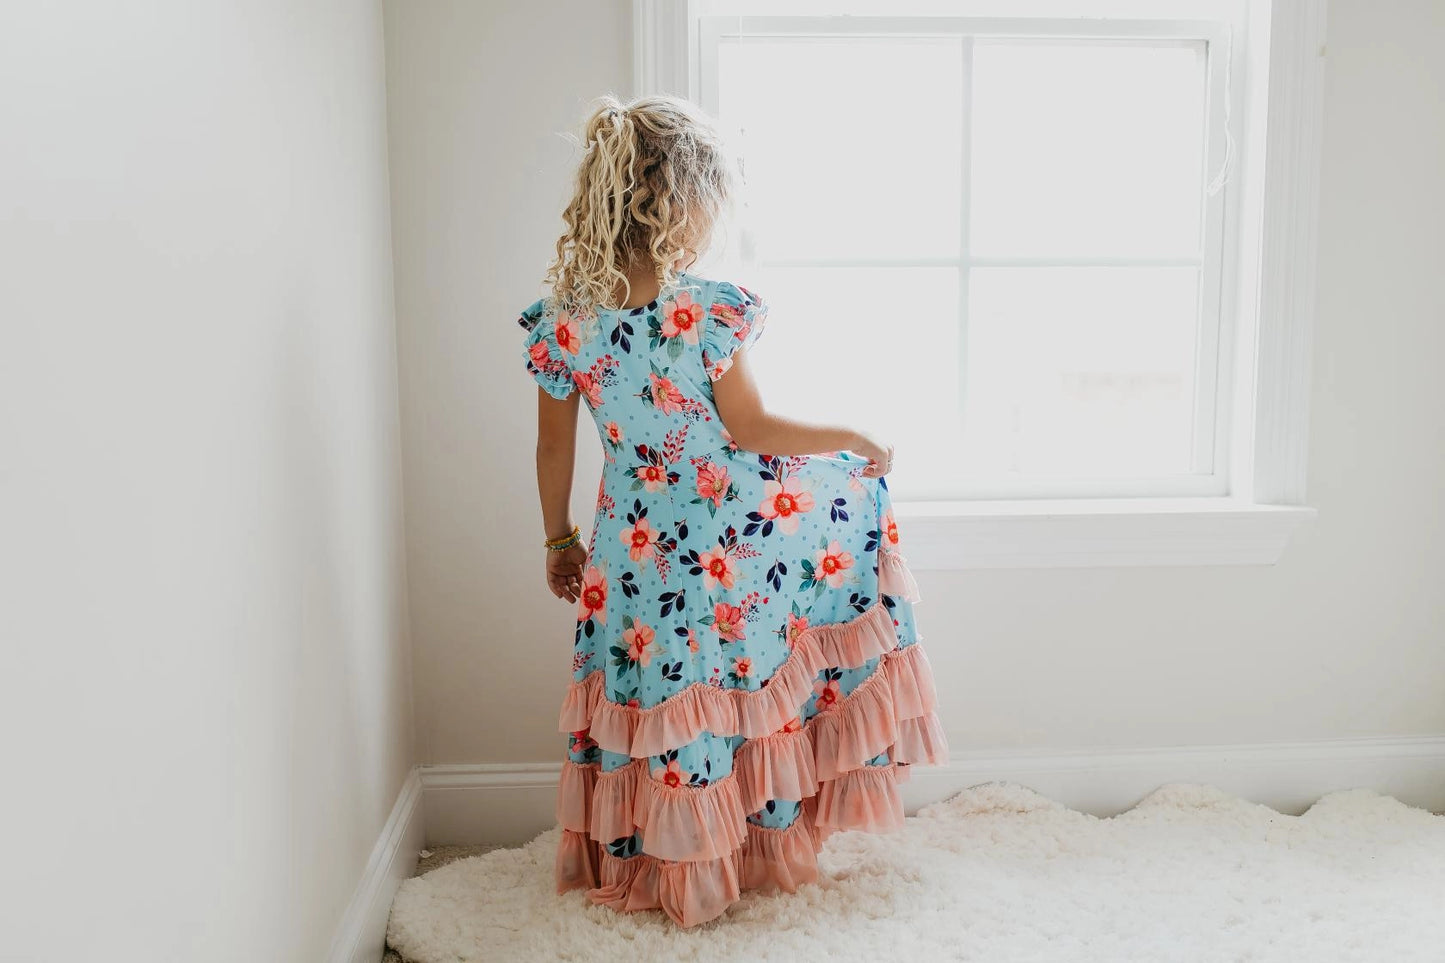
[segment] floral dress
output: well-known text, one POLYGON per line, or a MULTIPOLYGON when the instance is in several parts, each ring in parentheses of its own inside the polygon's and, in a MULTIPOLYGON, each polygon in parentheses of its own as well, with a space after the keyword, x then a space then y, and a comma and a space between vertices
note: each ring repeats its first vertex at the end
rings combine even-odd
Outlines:
POLYGON ((646 306, 574 316, 538 301, 522 312, 527 368, 542 388, 559 400, 579 391, 596 423, 605 457, 578 606, 571 680, 561 707, 559 731, 569 733, 556 810, 563 832, 554 864, 558 893, 582 887, 591 901, 623 912, 659 908, 684 928, 716 918, 747 889, 789 890, 817 878, 817 852, 835 830, 889 831, 902 825, 900 786, 913 765, 946 762, 947 746, 937 715, 935 683, 913 619, 917 590, 902 558, 886 483, 860 474, 868 462, 851 452, 784 458, 740 449, 729 437, 714 405, 712 385, 762 332, 767 309, 758 295, 736 284, 685 275, 646 306))

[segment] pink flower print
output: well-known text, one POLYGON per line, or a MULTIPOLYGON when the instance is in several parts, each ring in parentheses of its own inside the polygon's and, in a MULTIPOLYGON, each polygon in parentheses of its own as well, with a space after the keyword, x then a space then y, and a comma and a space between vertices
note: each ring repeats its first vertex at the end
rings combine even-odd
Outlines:
POLYGON ((831 679, 826 681, 818 680, 814 682, 815 704, 820 712, 830 710, 838 705, 840 698, 839 684, 837 680, 831 679))
POLYGON ((840 588, 843 584, 845 571, 853 566, 853 558, 851 553, 842 550, 838 541, 834 540, 825 548, 820 548, 815 553, 815 572, 818 579, 825 580, 831 588, 840 588))
POLYGON ((670 379, 651 373, 650 378, 653 404, 662 415, 683 410, 684 396, 681 391, 670 379))
POLYGON ((567 312, 560 312, 554 325, 555 340, 561 350, 573 355, 577 354, 581 346, 580 329, 577 319, 567 312))
POLYGON ((795 716, 789 720, 777 731, 780 733, 790 733, 800 731, 804 725, 800 716, 795 716))
POLYGON ((645 464, 636 467, 636 476, 643 484, 646 490, 650 492, 656 492, 666 490, 668 482, 668 474, 665 465, 659 464, 645 464))
POLYGON ((720 545, 699 555, 699 565, 701 566, 705 589, 711 591, 719 584, 726 589, 731 589, 735 586, 736 568, 735 560, 727 554, 726 548, 720 545))
POLYGON ((528 350, 531 361, 539 369, 545 369, 550 363, 550 354, 547 345, 542 341, 538 341, 530 346, 528 350))
POLYGON ((884 514, 883 525, 884 534, 890 546, 896 547, 899 542, 898 528, 891 509, 884 514))
POLYGON ((725 602, 719 602, 714 605, 714 619, 713 628, 724 642, 735 642, 745 639, 745 617, 743 611, 738 607, 725 602))
POLYGON ((808 618, 789 613, 787 621, 787 640, 790 649, 794 647, 801 637, 802 632, 808 628, 809 622, 808 618))
POLYGON ((721 467, 710 461, 698 467, 697 482, 697 489, 700 496, 713 502, 714 506, 720 508, 731 484, 731 479, 725 467, 721 467))
POLYGON ((640 622, 635 622, 623 632, 623 640, 628 648, 628 658, 645 666, 649 665, 652 655, 652 646, 656 633, 654 629, 640 622))
POLYGON ((615 447, 620 446, 624 440, 624 433, 617 423, 614 421, 606 424, 604 430, 607 441, 615 447))
POLYGON ((644 517, 637 520, 635 527, 624 529, 620 535, 620 540, 628 546, 629 556, 633 561, 643 563, 655 556, 656 550, 655 545, 661 534, 658 530, 652 528, 648 520, 644 517))
POLYGON ((689 628, 687 636, 687 643, 689 650, 693 653, 699 652, 699 643, 697 639, 695 630, 689 628))
POLYGON ((702 306, 693 301, 690 294, 681 290, 674 301, 663 302, 661 333, 665 338, 681 337, 687 344, 697 344, 704 313, 702 306))
POLYGON ((780 530, 786 534, 795 534, 798 528, 799 516, 814 507, 814 498, 810 492, 803 490, 801 480, 795 475, 780 482, 767 480, 764 484, 764 497, 759 507, 759 513, 766 519, 775 520, 780 530))
POLYGON ((735 452, 740 449, 728 430, 724 427, 719 429, 722 437, 727 443, 729 450, 735 452))
POLYGON ((752 662, 750 657, 736 657, 732 660, 734 664, 733 673, 741 679, 750 677, 752 673, 752 662))
POLYGON ((602 386, 600 381, 592 376, 589 372, 575 371, 571 374, 575 383, 593 409, 600 407, 602 403, 601 390, 602 386))
POLYGON ((676 787, 688 784, 691 778, 691 774, 681 769, 679 762, 675 759, 670 760, 665 768, 653 769, 650 774, 665 785, 671 787, 676 787))
POLYGON ((572 732, 571 735, 575 741, 570 750, 574 752, 586 752, 599 745, 590 736, 590 726, 581 730, 572 732))
POLYGON ((607 589, 606 579, 597 566, 589 566, 584 573, 582 590, 578 603, 578 621, 585 621, 590 618, 595 620, 600 624, 606 625, 606 611, 607 589))
POLYGON ((744 316, 740 307, 720 301, 713 303, 710 313, 727 327, 734 328, 743 324, 744 316))

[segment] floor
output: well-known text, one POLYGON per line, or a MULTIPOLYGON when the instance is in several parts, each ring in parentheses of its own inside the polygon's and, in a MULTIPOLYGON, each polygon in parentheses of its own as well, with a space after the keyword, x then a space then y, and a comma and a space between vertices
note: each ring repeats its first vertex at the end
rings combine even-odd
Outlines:
POLYGON ((920 810, 898 833, 835 833, 819 855, 820 878, 790 894, 748 893, 717 920, 682 931, 659 911, 624 914, 590 904, 578 890, 557 896, 551 871, 560 830, 554 827, 522 846, 491 850, 457 847, 435 850, 423 865, 430 873, 404 882, 393 908, 389 934, 410 963, 556 963, 561 960, 632 963, 640 959, 687 960, 697 963, 787 963, 822 958, 838 963, 904 959, 914 963, 1114 963, 1137 960, 1177 963, 1247 960, 1257 963, 1445 963, 1445 818, 1362 787, 1329 792, 1299 816, 1285 814, 1200 783, 1163 784, 1127 811, 1104 819, 1078 812, 1015 782, 982 783, 920 810))
MULTIPOLYGON (((440 846, 424 850, 413 875, 419 876, 460 859, 483 854, 499 848, 500 844, 494 845, 440 846)), ((382 963, 408 963, 401 955, 388 946, 382 963)))

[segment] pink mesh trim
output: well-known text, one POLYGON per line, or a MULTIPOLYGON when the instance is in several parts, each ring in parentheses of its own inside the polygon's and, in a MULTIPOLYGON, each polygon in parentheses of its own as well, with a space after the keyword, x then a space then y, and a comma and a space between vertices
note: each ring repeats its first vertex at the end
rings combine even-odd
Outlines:
POLYGON ((896 657, 885 661, 884 666, 891 692, 894 717, 900 720, 914 718, 935 710, 937 706, 937 695, 934 674, 926 652, 921 644, 916 643, 899 650, 896 657))
POLYGON ((905 558, 895 550, 884 549, 879 552, 879 592, 912 602, 921 601, 917 583, 907 565, 905 558))
POLYGON ((648 760, 638 759, 627 765, 603 774, 597 764, 580 765, 568 760, 564 762, 556 807, 559 821, 564 829, 588 834, 597 842, 610 842, 642 831, 646 853, 665 860, 694 861, 715 859, 732 851, 743 843, 747 812, 740 802, 739 781, 729 775, 704 787, 670 786, 649 774, 648 760))
POLYGON ((816 776, 820 782, 836 779, 843 773, 858 767, 885 750, 897 740, 898 732, 892 686, 893 664, 907 659, 907 648, 898 655, 885 660, 871 676, 860 684, 832 709, 819 713, 809 720, 815 751, 816 776))
MULTIPOLYGON (((594 810, 593 802, 600 767, 587 765, 576 765, 567 760, 562 767, 555 810, 557 821, 564 829, 585 834, 591 830, 589 814, 594 810)), ((609 839, 613 838, 597 832, 590 832, 594 839, 609 839)), ((629 835, 630 831, 621 835, 629 835)))
POLYGON ((807 799, 845 775, 865 767, 868 760, 887 751, 893 763, 936 764, 947 760, 947 742, 935 711, 936 695, 925 652, 915 644, 886 653, 873 674, 830 709, 815 715, 796 731, 779 731, 744 743, 733 756, 733 772, 703 787, 669 786, 651 775, 647 757, 604 773, 596 763, 563 762, 556 809, 557 819, 564 829, 585 833, 603 844, 642 831, 644 852, 663 859, 693 861, 717 858, 742 843, 746 814, 759 810, 768 799, 807 799))
MULTIPOLYGON (((746 814, 740 802, 738 780, 726 776, 701 789, 684 786, 668 786, 658 779, 639 774, 632 818, 641 834, 646 852, 662 859, 694 862, 714 859, 727 855, 742 844, 745 838, 746 814)), ((646 767, 648 762, 644 759, 632 764, 646 767)))
POLYGON ((584 834, 563 828, 554 863, 554 875, 558 894, 577 888, 595 888, 599 882, 599 863, 606 856, 597 842, 584 834))
POLYGON ((941 765, 948 763, 949 751, 945 734, 936 712, 930 711, 924 715, 899 722, 899 737, 891 752, 891 758, 895 763, 941 765))
MULTIPOLYGON (((588 825, 593 839, 608 842, 632 835, 636 830, 634 815, 638 779, 644 775, 645 762, 638 761, 610 772, 601 773, 598 766, 580 766, 598 773, 590 803, 591 813, 588 825)), ((564 769, 572 766, 569 760, 564 769)))
POLYGON ((624 912, 662 908, 659 890, 659 864, 656 859, 643 855, 622 859, 603 851, 601 855, 601 885, 587 893, 590 902, 624 912))
POLYGON ((645 709, 616 703, 605 697, 605 670, 595 670, 582 680, 570 682, 559 715, 559 731, 571 733, 586 729, 602 749, 641 758, 692 742, 704 729, 719 735, 741 735, 752 740, 778 731, 810 696, 817 673, 828 666, 854 668, 897 648, 898 641, 889 609, 880 602, 848 622, 811 626, 800 633, 791 652, 762 688, 755 690, 730 689, 697 682, 654 706, 645 709))
POLYGON ((631 754, 633 763, 603 774, 599 765, 564 761, 556 810, 563 832, 556 859, 557 891, 587 886, 591 901, 623 911, 660 908, 684 928, 713 919, 739 898, 739 888, 777 888, 789 891, 817 878, 816 853, 836 830, 892 831, 902 826, 903 808, 898 786, 911 776, 910 764, 946 761, 948 747, 935 711, 937 698, 931 667, 920 644, 899 647, 890 612, 881 603, 849 622, 812 627, 800 634, 792 652, 761 690, 750 691, 695 684, 649 710, 619 705, 605 698, 601 670, 570 686, 560 716, 564 732, 584 730, 603 748, 631 754), (734 756, 734 772, 704 787, 669 786, 650 775, 649 757, 690 742, 703 730, 748 738, 734 756), (797 729, 785 729, 812 696, 816 673, 825 666, 859 666, 880 656, 876 671, 844 698, 797 729), (780 831, 752 825, 745 818, 771 798, 802 800, 802 810, 792 825, 780 831), (641 829, 644 852, 629 858, 612 857, 601 844, 630 836, 641 829), (866 761, 886 751, 893 765, 867 766, 866 761))
MULTIPOLYGON (((740 898, 743 889, 796 891, 799 886, 818 879, 817 854, 821 846, 814 829, 811 809, 806 806, 791 825, 781 830, 747 824, 747 836, 737 849, 714 859, 692 862, 672 862, 645 853, 626 858, 614 857, 591 841, 591 848, 599 854, 598 882, 586 892, 590 901, 625 913, 660 908, 681 927, 690 927, 716 918, 740 898)), ((559 849, 559 866, 563 860, 561 853, 574 851, 580 844, 564 831, 563 845, 559 849)))
POLYGON ((781 732, 745 742, 733 756, 733 771, 739 780, 741 803, 745 813, 757 812, 770 799, 801 800, 816 793, 818 780, 813 739, 814 729, 811 722, 792 732, 781 732))
POLYGON ((708 862, 660 863, 659 868, 659 901, 663 910, 681 927, 689 927, 717 918, 741 896, 740 860, 739 853, 735 852, 708 862))
POLYGON ((740 860, 743 889, 779 889, 791 893, 804 883, 816 882, 818 878, 817 854, 822 845, 814 832, 812 814, 805 806, 791 825, 782 829, 767 828, 750 824, 740 860))
POLYGON ((904 809, 895 774, 896 765, 863 766, 850 771, 833 780, 821 784, 814 806, 814 820, 820 829, 841 830, 845 829, 879 833, 891 832, 903 828, 904 809))

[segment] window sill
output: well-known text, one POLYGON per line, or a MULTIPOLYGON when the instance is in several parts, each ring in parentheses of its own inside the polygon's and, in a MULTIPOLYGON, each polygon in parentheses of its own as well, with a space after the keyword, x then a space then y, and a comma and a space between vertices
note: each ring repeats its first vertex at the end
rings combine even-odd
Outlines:
POLYGON ((1317 516, 1314 507, 1255 504, 1228 498, 1132 498, 1010 501, 945 501, 893 502, 903 553, 913 570, 1127 566, 1270 565, 1278 561, 1296 528, 1317 516))

